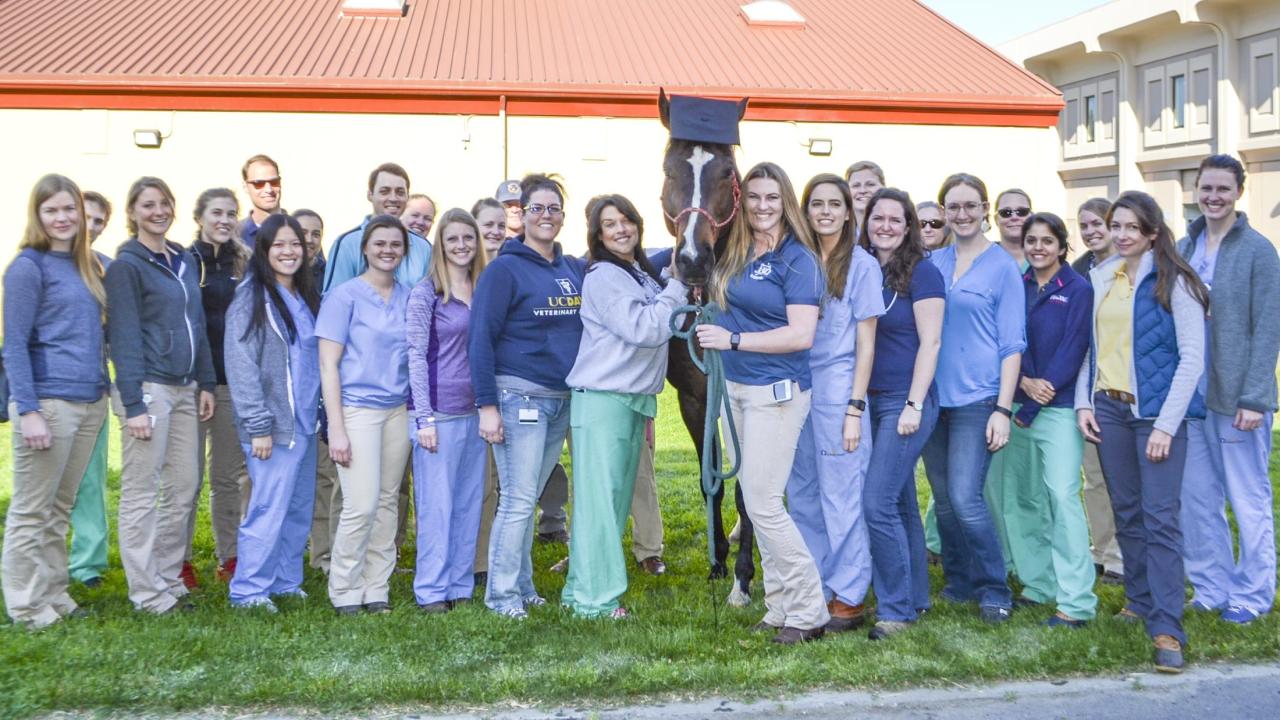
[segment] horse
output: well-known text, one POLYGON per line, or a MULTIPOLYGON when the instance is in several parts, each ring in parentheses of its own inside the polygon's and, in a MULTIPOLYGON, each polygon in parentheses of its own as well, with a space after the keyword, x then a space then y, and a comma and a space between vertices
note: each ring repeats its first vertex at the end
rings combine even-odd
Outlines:
MULTIPOLYGON (((717 259, 722 256, 733 219, 741 210, 741 177, 730 145, 695 142, 671 138, 667 143, 663 162, 664 180, 661 198, 667 229, 675 239, 675 262, 682 280, 690 289, 690 303, 701 305, 717 259)), ((693 363, 686 341, 676 338, 670 344, 667 379, 676 390, 682 418, 702 463, 705 418, 707 399, 706 377, 693 363)), ((735 582, 728 599, 729 605, 744 606, 750 602, 749 587, 754 575, 754 531, 746 512, 741 487, 736 485, 735 500, 741 527, 738 551, 734 565, 735 582)), ((710 500, 713 504, 714 559, 709 576, 711 580, 726 577, 729 546, 724 530, 721 509, 724 493, 723 488, 710 500)), ((670 131, 669 102, 664 91, 660 91, 658 103, 662 124, 670 131)), ((716 445, 711 460, 717 468, 721 466, 720 450, 716 445)), ((745 111, 748 100, 744 99, 739 102, 739 120, 745 111)), ((687 330, 694 320, 687 315, 683 329, 687 330)))

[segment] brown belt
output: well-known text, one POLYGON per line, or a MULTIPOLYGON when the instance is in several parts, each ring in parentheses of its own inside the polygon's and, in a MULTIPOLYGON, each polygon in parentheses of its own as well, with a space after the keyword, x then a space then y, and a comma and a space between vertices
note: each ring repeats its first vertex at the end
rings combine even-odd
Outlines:
POLYGON ((1136 400, 1135 396, 1126 392, 1110 389, 1106 389, 1098 391, 1113 400, 1127 404, 1134 404, 1136 400))

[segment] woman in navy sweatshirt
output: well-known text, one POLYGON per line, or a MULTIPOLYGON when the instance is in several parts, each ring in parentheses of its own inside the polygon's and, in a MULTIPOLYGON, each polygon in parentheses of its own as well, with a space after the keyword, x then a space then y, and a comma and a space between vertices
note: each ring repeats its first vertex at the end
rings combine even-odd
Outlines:
POLYGON ((12 394, 10 414, 17 420, 13 435, 13 492, 6 517, 0 574, 7 613, 14 622, 34 629, 50 625, 81 611, 68 593, 68 560, 66 539, 71 509, 107 413, 107 381, 102 320, 106 297, 102 282, 103 267, 90 248, 81 192, 70 179, 56 174, 40 178, 31 193, 27 226, 20 251, 4 274, 4 361, 12 394))
POLYGON ((1080 468, 1083 457, 1083 438, 1075 424, 1074 404, 1075 380, 1088 348, 1093 296, 1092 285, 1065 262, 1068 251, 1067 230, 1061 218, 1051 213, 1035 213, 1022 226, 1022 246, 1030 267, 1024 275, 1027 313, 1027 349, 1022 356, 1011 439, 1004 452, 1003 487, 1025 501, 1016 503, 1016 508, 1048 509, 1047 517, 1024 517, 1007 524, 1012 560, 1023 586, 1022 597, 1036 604, 1056 602, 1057 612, 1045 623, 1050 626, 1080 627, 1095 617, 1097 602, 1087 526, 1080 495, 1080 468))
POLYGON ((490 540, 489 574, 485 602, 494 611, 517 620, 526 617, 526 607, 546 604, 532 584, 531 548, 535 505, 559 457, 569 426, 569 389, 564 381, 576 358, 582 329, 579 313, 584 261, 564 255, 556 239, 564 221, 564 192, 561 183, 545 175, 531 175, 522 180, 522 202, 525 233, 507 241, 477 283, 471 314, 469 356, 482 437, 494 446, 500 486, 499 506, 490 540))

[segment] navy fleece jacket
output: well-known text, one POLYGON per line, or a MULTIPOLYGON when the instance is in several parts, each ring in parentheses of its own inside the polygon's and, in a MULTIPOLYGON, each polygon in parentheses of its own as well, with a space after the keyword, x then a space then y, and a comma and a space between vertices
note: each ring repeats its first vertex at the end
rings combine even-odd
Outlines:
MULTIPOLYGON (((1022 357, 1020 376, 1048 380, 1055 389, 1055 395, 1047 407, 1073 407, 1076 379, 1089 347, 1093 300, 1093 286, 1069 265, 1063 265, 1042 291, 1038 288, 1033 269, 1024 274, 1027 313, 1027 348, 1022 357)), ((1023 403, 1015 418, 1022 426, 1030 426, 1042 406, 1034 401, 1019 387, 1015 393, 1015 402, 1023 403)))
POLYGON ((470 321, 469 356, 477 406, 496 405, 498 401, 496 375, 515 376, 550 389, 568 391, 565 380, 576 359, 582 328, 579 312, 585 260, 564 255, 558 243, 554 247, 554 259, 550 262, 523 242, 523 235, 505 241, 497 258, 481 273, 474 295, 470 321))

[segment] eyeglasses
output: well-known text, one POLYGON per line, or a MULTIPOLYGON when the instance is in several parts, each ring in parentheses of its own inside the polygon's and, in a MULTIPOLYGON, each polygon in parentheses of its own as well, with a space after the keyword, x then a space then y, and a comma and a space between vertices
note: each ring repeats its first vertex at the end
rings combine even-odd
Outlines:
POLYGON ((948 215, 958 215, 962 209, 968 215, 972 215, 982 210, 984 204, 970 201, 962 204, 954 203, 946 205, 945 210, 948 215))
POLYGON ((558 217, 562 215, 564 211, 562 206, 558 205, 552 205, 530 204, 523 208, 524 212, 536 217, 544 214, 544 213, 552 217, 558 217))
POLYGON ((933 219, 929 220, 923 220, 919 222, 922 229, 929 228, 936 230, 942 229, 945 225, 945 221, 938 219, 933 219))
POLYGON ((278 176, 274 177, 256 180, 249 180, 245 182, 257 190, 262 190, 268 185, 276 189, 281 188, 281 178, 278 176))
POLYGON ((1020 218, 1025 218, 1031 213, 1031 209, 1026 207, 1018 207, 1016 208, 1002 208, 997 211, 997 214, 1002 218, 1007 219, 1012 217, 1015 215, 1020 218))

